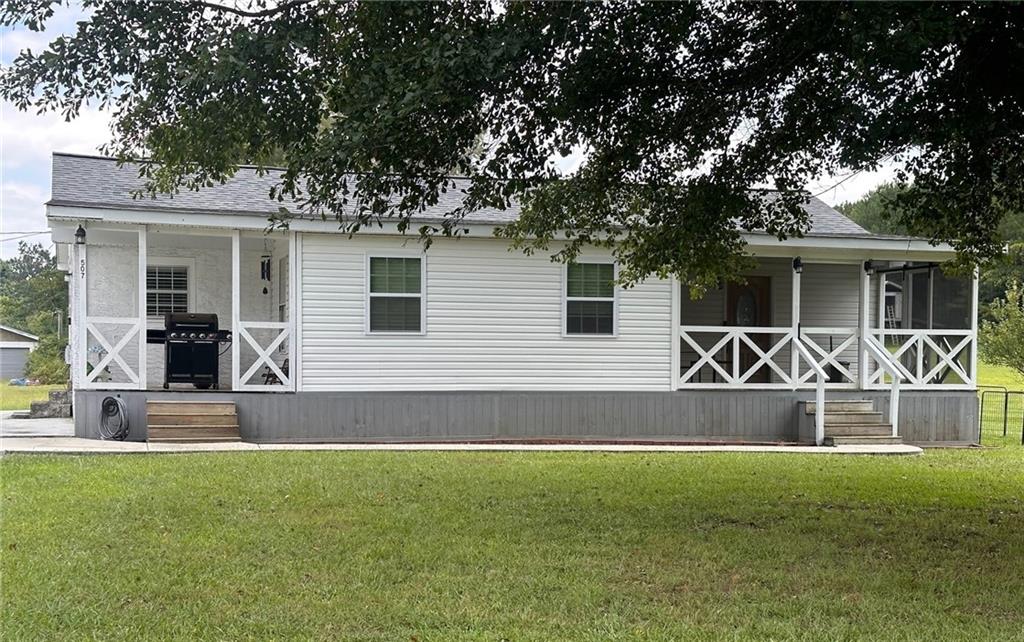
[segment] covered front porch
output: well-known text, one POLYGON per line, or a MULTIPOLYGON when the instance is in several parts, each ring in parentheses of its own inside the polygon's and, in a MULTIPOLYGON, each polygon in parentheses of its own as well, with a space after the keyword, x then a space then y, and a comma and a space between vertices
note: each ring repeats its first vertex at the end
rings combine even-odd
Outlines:
POLYGON ((801 257, 761 257, 743 282, 727 283, 693 301, 683 287, 678 294, 676 333, 673 338, 673 387, 678 390, 792 390, 815 389, 817 402, 816 441, 822 442, 826 390, 859 391, 889 391, 888 413, 893 436, 899 435, 899 390, 973 390, 976 385, 977 357, 977 279, 948 275, 938 263, 926 261, 805 259, 801 257))
MULTIPOLYGON (((73 238, 68 239, 71 278, 79 280, 81 286, 72 288, 73 343, 69 348, 75 390, 216 390, 286 392, 295 391, 295 267, 296 233, 206 229, 171 225, 99 225, 78 227, 73 238), (195 384, 166 381, 168 345, 172 340, 179 349, 213 363, 213 379, 195 384), (216 336, 206 328, 177 337, 163 331, 167 313, 216 315, 219 332, 216 336), (199 346, 191 353, 188 344, 199 346)), ((74 230, 55 230, 55 236, 70 234, 74 230)))

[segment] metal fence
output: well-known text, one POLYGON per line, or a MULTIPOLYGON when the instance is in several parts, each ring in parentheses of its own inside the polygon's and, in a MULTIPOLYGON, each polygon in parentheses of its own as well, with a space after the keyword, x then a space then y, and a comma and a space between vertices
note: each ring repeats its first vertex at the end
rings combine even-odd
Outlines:
POLYGON ((1024 391, 1009 390, 1004 387, 987 386, 980 390, 980 428, 979 443, 986 445, 997 445, 1024 444, 1024 391))

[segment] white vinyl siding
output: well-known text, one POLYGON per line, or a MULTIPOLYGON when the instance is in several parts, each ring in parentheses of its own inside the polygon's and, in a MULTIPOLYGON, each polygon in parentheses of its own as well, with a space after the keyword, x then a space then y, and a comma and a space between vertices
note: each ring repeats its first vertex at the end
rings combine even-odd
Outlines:
MULTIPOLYGON (((671 295, 669 281, 651 279, 619 293, 618 338, 613 341, 586 341, 563 336, 563 267, 543 254, 531 256, 508 251, 506 243, 496 239, 437 239, 427 253, 423 287, 424 335, 368 335, 364 332, 368 297, 367 256, 401 256, 413 240, 365 235, 349 238, 323 234, 304 234, 301 258, 302 378, 303 390, 666 390, 670 389, 671 295)), ((611 261, 608 254, 596 251, 580 261, 611 261)))

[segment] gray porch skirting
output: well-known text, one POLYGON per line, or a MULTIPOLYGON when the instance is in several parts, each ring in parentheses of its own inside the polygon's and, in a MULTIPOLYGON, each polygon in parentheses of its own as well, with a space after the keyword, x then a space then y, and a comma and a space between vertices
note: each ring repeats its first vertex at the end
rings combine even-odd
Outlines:
MULTIPOLYGON (((132 440, 146 440, 145 400, 204 401, 235 401, 243 440, 258 442, 371 442, 559 439, 564 440, 651 440, 691 442, 813 442, 812 423, 800 415, 799 401, 813 401, 814 391, 747 390, 671 391, 667 392, 317 392, 281 393, 179 391, 75 391, 74 408, 76 437, 98 438, 101 400, 107 396, 120 396, 128 407, 132 440)), ((904 391, 901 395, 901 435, 910 443, 972 443, 978 440, 978 395, 969 391, 904 391)), ((888 413, 888 391, 828 391, 827 399, 873 399, 877 410, 888 413)))

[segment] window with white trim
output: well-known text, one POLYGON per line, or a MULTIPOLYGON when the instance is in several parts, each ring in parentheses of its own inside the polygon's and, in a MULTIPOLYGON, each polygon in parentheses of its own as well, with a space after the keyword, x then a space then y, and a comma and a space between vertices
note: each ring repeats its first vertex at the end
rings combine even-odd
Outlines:
POLYGON ((188 267, 184 265, 149 265, 146 272, 147 292, 147 317, 162 317, 167 313, 184 313, 189 311, 189 282, 188 267))
POLYGON ((411 257, 369 257, 368 318, 368 329, 370 333, 423 333, 423 267, 421 258, 411 257))
POLYGON ((573 263, 566 266, 566 274, 565 333, 571 335, 615 335, 615 271, 613 263, 573 263))

